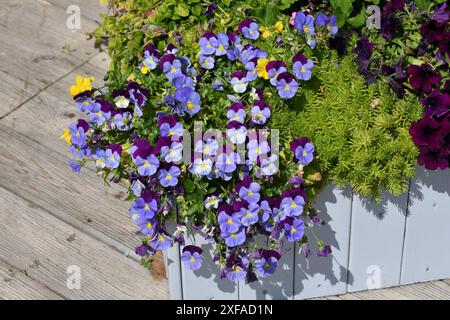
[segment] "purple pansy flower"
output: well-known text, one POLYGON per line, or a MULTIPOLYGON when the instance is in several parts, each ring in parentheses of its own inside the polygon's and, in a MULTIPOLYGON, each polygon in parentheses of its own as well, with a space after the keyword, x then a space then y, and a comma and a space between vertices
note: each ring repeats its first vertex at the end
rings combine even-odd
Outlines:
POLYGON ((305 204, 304 198, 299 195, 294 198, 290 197, 285 197, 281 202, 281 208, 286 215, 286 216, 291 217, 295 217, 301 215, 303 212, 303 207, 305 204))
POLYGON ((228 247, 235 247, 241 245, 245 242, 246 238, 245 229, 244 227, 241 227, 238 231, 234 232, 222 232, 221 235, 225 242, 228 247))
POLYGON ((161 156, 164 160, 165 162, 169 163, 173 162, 176 163, 182 160, 183 148, 183 147, 182 143, 177 142, 173 141, 170 146, 163 146, 161 149, 161 156))
POLYGON ((208 32, 207 32, 200 38, 199 42, 200 46, 200 53, 203 55, 213 55, 218 47, 218 41, 217 37, 214 33, 208 32))
POLYGON ((311 143, 307 143, 303 146, 298 146, 295 151, 295 156, 297 160, 301 163, 305 165, 307 165, 313 161, 314 156, 315 146, 311 143))
POLYGON ((161 186, 166 187, 170 187, 168 186, 175 187, 178 183, 178 178, 181 174, 181 173, 180 169, 176 166, 172 166, 168 169, 170 170, 162 169, 160 170, 158 174, 158 178, 160 182, 161 186))
POLYGON ((87 96, 79 96, 75 101, 77 108, 81 111, 85 113, 89 113, 91 112, 93 107, 97 102, 94 101, 91 97, 87 96))
POLYGON ((223 91, 224 90, 223 83, 221 80, 217 79, 213 82, 212 87, 212 89, 219 91, 223 91))
POLYGON ((247 135, 247 128, 242 124, 236 121, 232 121, 227 125, 227 129, 226 132, 227 136, 233 144, 241 144, 245 142, 247 135))
POLYGON ((240 23, 238 28, 244 37, 248 39, 255 40, 259 38, 259 27, 257 23, 256 23, 251 19, 247 18, 240 23))
POLYGON ((138 179, 139 180, 135 180, 131 185, 131 189, 133 192, 135 196, 140 197, 144 188, 145 188, 145 185, 138 179))
POLYGON ((158 233, 155 237, 151 242, 151 246, 156 250, 166 250, 170 247, 172 243, 172 239, 166 235, 162 233, 158 233))
POLYGON ((203 69, 210 70, 214 68, 215 66, 215 60, 212 56, 200 55, 199 58, 200 65, 203 69))
POLYGON ((262 223, 266 222, 270 217, 272 214, 272 210, 267 200, 262 200, 258 210, 259 222, 262 223))
POLYGON ((191 245, 188 245, 183 248, 182 252, 181 259, 184 263, 184 265, 187 269, 192 270, 196 270, 200 269, 203 260, 201 256, 203 250, 199 247, 191 245))
POLYGON ((254 265, 255 270, 261 277, 265 277, 274 273, 278 265, 278 261, 280 260, 281 256, 277 251, 273 250, 269 250, 261 249, 259 255, 258 259, 255 260, 254 265))
POLYGON ((175 94, 175 99, 180 102, 181 107, 191 116, 199 112, 200 110, 200 104, 201 98, 199 94, 191 87, 184 87, 186 88, 178 89, 175 94))
POLYGON ((271 84, 275 86, 276 84, 276 80, 279 74, 280 74, 287 71, 286 66, 286 64, 282 61, 269 61, 266 66, 266 70, 271 84))
POLYGON ((287 240, 290 242, 293 242, 299 240, 303 237, 304 231, 304 222, 300 219, 293 219, 291 224, 289 223, 284 224, 285 235, 287 240))
POLYGON ((266 123, 267 119, 269 119, 271 115, 271 111, 269 107, 262 101, 260 100, 256 100, 253 105, 252 110, 251 108, 252 121, 257 124, 262 125, 266 123))
POLYGON ((108 146, 105 152, 106 167, 111 169, 115 169, 119 166, 120 162, 121 152, 122 154, 122 148, 121 146, 117 144, 113 144, 113 145, 108 146))
MULTIPOLYGON (((246 226, 250 226, 258 222, 259 217, 258 212, 259 214, 259 208, 258 204, 255 202, 249 204, 248 208, 241 208, 241 209, 239 213, 241 217, 241 221, 242 225, 246 226)), ((242 187, 241 191, 244 189, 242 187)))
POLYGON ((304 55, 299 53, 300 54, 295 55, 292 60, 293 64, 293 71, 296 77, 301 80, 306 81, 310 79, 311 79, 312 74, 312 70, 314 66, 313 62, 305 57, 304 55))
MULTIPOLYGON (((143 235, 147 236, 151 236, 150 237, 154 235, 157 229, 157 225, 156 220, 152 219, 148 220, 147 220, 141 223, 137 222, 138 226, 140 227, 140 231, 143 235)), ((133 214, 133 216, 136 216, 136 214, 133 214)))
POLYGON ((294 20, 294 25, 300 32, 301 33, 306 33, 312 35, 316 34, 315 33, 314 23, 314 19, 312 15, 308 14, 309 15, 306 15, 302 12, 297 12, 295 17, 294 20))
POLYGON ((279 96, 283 99, 289 99, 293 97, 296 93, 298 89, 298 84, 295 80, 294 76, 288 72, 284 72, 280 74, 279 74, 276 81, 276 85, 278 92, 279 96))
POLYGON ((275 175, 278 171, 278 157, 274 154, 272 154, 269 158, 265 159, 266 158, 262 159, 261 164, 261 171, 264 176, 271 176, 275 175))
POLYGON ((215 52, 216 56, 222 56, 227 54, 227 51, 229 47, 229 40, 228 35, 223 33, 219 33, 218 36, 218 44, 217 48, 215 52))
POLYGON ((228 233, 236 232, 240 229, 241 225, 241 224, 238 213, 234 213, 230 215, 225 212, 226 211, 221 211, 218 216, 218 221, 221 232, 228 233))
POLYGON ((234 103, 228 108, 226 116, 231 121, 236 121, 244 125, 246 116, 246 112, 242 103, 241 102, 237 102, 235 103, 234 103))
POLYGON ((159 166, 159 161, 158 159, 155 155, 151 154, 146 158, 144 159, 140 157, 137 157, 134 161, 135 164, 137 168, 138 173, 143 176, 151 176, 156 173, 157 170, 159 166))
POLYGON ((125 112, 123 113, 118 113, 113 117, 113 121, 115 128, 120 131, 127 131, 131 129, 132 127, 132 116, 130 112, 125 112))
POLYGON ((231 280, 229 281, 234 281, 236 282, 245 280, 247 273, 241 266, 235 265, 235 266, 231 268, 227 268, 226 275, 227 279, 231 280))
POLYGON ((204 159, 196 158, 191 168, 191 171, 195 174, 199 175, 200 176, 206 176, 211 172, 212 168, 212 161, 209 159, 204 159))
POLYGON ((259 141, 256 139, 251 139, 247 145, 248 149, 248 156, 249 160, 253 163, 255 163, 259 160, 257 159, 262 156, 262 157, 267 156, 270 150, 270 146, 266 140, 259 141))
POLYGON ((218 157, 216 163, 216 167, 220 172, 227 173, 231 173, 235 171, 237 167, 237 162, 236 153, 227 154, 225 153, 221 153, 218 157))
POLYGON ((248 188, 244 186, 240 188, 239 193, 239 197, 243 200, 245 200, 250 203, 255 203, 259 202, 260 198, 260 193, 261 188, 260 184, 256 183, 257 182, 252 182, 248 188))
POLYGON ((246 91, 247 89, 248 81, 247 77, 247 73, 242 71, 234 71, 231 77, 231 82, 230 82, 232 86, 234 91, 237 93, 242 93, 246 91))
POLYGON ((170 82, 174 80, 177 77, 182 74, 182 70, 181 69, 182 65, 180 61, 180 60, 174 58, 176 57, 171 54, 170 54, 163 56, 163 57, 160 61, 160 65, 162 65, 163 72, 164 72, 167 78, 170 82))

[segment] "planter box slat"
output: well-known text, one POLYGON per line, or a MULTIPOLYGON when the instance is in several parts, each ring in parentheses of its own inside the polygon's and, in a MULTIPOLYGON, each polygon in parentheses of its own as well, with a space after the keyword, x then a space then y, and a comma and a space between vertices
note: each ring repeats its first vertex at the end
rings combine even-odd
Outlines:
MULTIPOLYGON (((350 188, 341 190, 332 186, 329 186, 322 191, 317 200, 315 206, 320 212, 320 216, 328 225, 316 226, 313 229, 320 239, 331 245, 333 253, 327 257, 320 257, 314 256, 318 246, 312 246, 312 255, 306 259, 302 253, 298 254, 298 247, 295 258, 296 259, 295 278, 295 299, 301 299, 331 295, 343 294, 347 291, 348 258, 350 229, 351 209, 352 197, 350 188)), ((314 243, 314 239, 307 232, 311 242, 314 243)))
POLYGON ((353 292, 363 290, 394 286, 399 285, 400 281, 401 258, 403 248, 404 230, 408 196, 407 192, 398 197, 385 193, 382 196, 382 204, 376 204, 369 200, 356 195, 353 198, 351 232, 350 247, 349 270, 354 281, 348 283, 348 291, 353 292))
POLYGON ((274 274, 266 278, 262 278, 255 283, 247 284, 243 282, 239 283, 239 300, 253 299, 264 300, 269 299, 292 299, 294 296, 294 285, 293 287, 294 277, 293 267, 294 263, 294 255, 296 255, 294 244, 286 242, 284 247, 285 252, 277 270, 274 274))
POLYGON ((448 248, 448 243, 450 243, 450 170, 442 171, 427 171, 418 167, 416 178, 412 180, 410 188, 410 198, 408 214, 406 222, 406 230, 403 257, 401 284, 408 284, 412 283, 446 278, 450 278, 450 256, 448 248))
POLYGON ((188 300, 196 300, 200 299, 205 300, 238 300, 238 285, 226 279, 220 279, 219 268, 217 264, 213 262, 213 255, 214 255, 212 243, 211 243, 204 239, 201 235, 195 233, 193 234, 188 234, 186 238, 186 245, 192 244, 201 247, 204 251, 202 255, 203 261, 201 269, 193 271, 186 269, 182 264, 181 269, 181 278, 183 299, 188 300))
MULTIPOLYGON (((253 284, 237 283, 219 279, 217 265, 213 263, 211 254, 205 251, 203 268, 193 272, 179 265, 179 247, 172 247, 167 254, 169 283, 172 299, 225 299, 229 300, 256 299, 304 299, 364 290, 387 287, 446 278, 450 278, 450 251, 445 249, 450 240, 450 171, 429 172, 418 167, 416 178, 411 181, 409 192, 397 197, 385 193, 382 197, 382 204, 377 204, 353 194, 349 188, 341 190, 329 185, 320 195, 315 205, 326 225, 312 227, 315 233, 324 241, 332 246, 332 255, 326 258, 314 256, 305 259, 298 245, 287 244, 288 251, 284 256, 276 273, 253 284)), ((194 237, 196 246, 207 243, 199 234, 194 237)), ((307 232, 312 244, 312 251, 315 255, 314 238, 307 232)), ((212 251, 212 244, 208 243, 205 249, 212 251)), ((187 244, 191 244, 194 238, 188 237, 187 244)), ((256 241, 267 241, 265 238, 256 241)))

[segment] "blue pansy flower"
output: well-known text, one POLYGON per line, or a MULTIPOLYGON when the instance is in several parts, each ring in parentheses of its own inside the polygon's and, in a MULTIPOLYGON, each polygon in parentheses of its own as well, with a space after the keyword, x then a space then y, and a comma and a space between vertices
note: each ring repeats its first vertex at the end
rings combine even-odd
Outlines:
POLYGON ((301 215, 303 212, 303 207, 305 204, 304 198, 302 196, 298 195, 293 200, 292 197, 285 197, 281 202, 280 209, 289 217, 295 217, 301 215))
POLYGON ((245 242, 246 238, 245 228, 241 227, 238 231, 229 233, 227 232, 222 232, 221 235, 225 242, 228 247, 235 247, 241 245, 245 242))
POLYGON ((151 154, 145 159, 144 159, 138 156, 134 161, 135 164, 137 168, 138 173, 143 176, 150 176, 154 174, 157 170, 159 166, 159 161, 155 155, 151 154))
POLYGON ((233 90, 237 93, 242 93, 246 91, 247 89, 248 82, 249 82, 247 78, 247 73, 242 71, 237 71, 232 74, 231 79, 231 84, 233 88, 233 90))
POLYGON ((199 247, 191 245, 187 246, 185 246, 182 251, 181 258, 181 259, 184 263, 184 265, 187 269, 192 270, 196 270, 200 269, 203 260, 201 256, 203 250, 199 247))
POLYGON ((314 157, 315 146, 311 143, 306 143, 305 146, 298 146, 295 151, 295 155, 298 161, 303 164, 307 165, 313 161, 314 157))
POLYGON ((302 239, 304 232, 304 222, 300 219, 294 219, 291 224, 288 223, 284 224, 285 235, 286 239, 290 242, 293 242, 302 239))
POLYGON ((252 121, 256 124, 262 125, 266 123, 267 119, 269 119, 271 115, 271 111, 269 107, 263 102, 260 100, 256 100, 253 105, 252 110, 251 108, 252 121))
POLYGON ((288 72, 285 72, 280 74, 277 78, 276 85, 278 92, 279 96, 283 99, 289 99, 293 97, 296 93, 298 89, 298 84, 295 80, 294 76, 288 72))
POLYGON ((181 173, 180 169, 176 166, 172 166, 168 169, 170 170, 163 169, 159 171, 158 176, 161 186, 166 187, 173 187, 177 185, 178 183, 178 178, 181 174, 181 173))
POLYGON ((241 222, 240 221, 239 216, 236 212, 230 215, 223 211, 221 211, 218 216, 218 220, 219 226, 221 231, 226 233, 237 232, 241 226, 241 222))
POLYGON ((260 198, 260 193, 259 193, 261 188, 260 184, 256 183, 257 182, 252 182, 248 188, 244 186, 241 187, 239 191, 239 195, 240 199, 245 200, 250 203, 255 203, 259 202, 260 198))
POLYGON ((275 175, 278 171, 278 157, 274 154, 272 154, 269 158, 265 159, 262 159, 261 164, 261 173, 265 176, 270 176, 275 175))
POLYGON ((176 142, 172 142, 170 146, 163 146, 161 149, 161 156, 164 160, 165 162, 170 163, 172 162, 177 163, 182 160, 183 148, 183 147, 182 143, 176 142))
POLYGON ((151 242, 151 245, 154 250, 166 250, 170 247, 172 243, 172 239, 166 235, 162 233, 157 233, 155 237, 151 242))
POLYGON ((199 58, 200 66, 204 69, 210 70, 214 68, 215 64, 215 60, 212 56, 200 55, 199 58))
POLYGON ((281 61, 269 61, 266 66, 267 75, 268 75, 270 83, 275 86, 276 84, 277 79, 278 75, 287 71, 285 62, 281 61))
POLYGON ((140 231, 143 235, 150 236, 150 237, 154 235, 157 229, 157 227, 156 220, 152 219, 151 219, 139 224, 138 224, 140 228, 140 231))
POLYGON ((215 53, 217 48, 218 48, 218 41, 217 37, 214 33, 208 32, 207 32, 200 38, 199 42, 200 46, 200 53, 203 55, 211 55, 215 53))
POLYGON ((223 33, 219 33, 218 36, 218 44, 217 48, 215 52, 216 56, 222 56, 227 54, 227 51, 229 47, 229 40, 228 35, 223 33))
POLYGON ((315 33, 314 23, 314 19, 312 15, 308 14, 309 15, 306 15, 302 12, 297 12, 295 17, 294 20, 294 25, 300 32, 301 33, 306 33, 312 35, 316 34, 315 33))
POLYGON ((312 74, 312 70, 314 66, 313 62, 305 57, 303 54, 296 54, 298 55, 294 56, 292 60, 293 64, 293 71, 296 77, 301 80, 306 81, 310 79, 311 79, 312 74))
POLYGON ((248 207, 249 208, 241 208, 240 211, 241 221, 242 225, 247 226, 249 226, 253 225, 258 222, 259 217, 258 212, 259 214, 259 207, 257 203, 250 203, 248 207))
POLYGON ((257 23, 256 23, 251 19, 247 18, 240 23, 238 28, 244 37, 248 39, 255 40, 259 38, 259 27, 257 23))

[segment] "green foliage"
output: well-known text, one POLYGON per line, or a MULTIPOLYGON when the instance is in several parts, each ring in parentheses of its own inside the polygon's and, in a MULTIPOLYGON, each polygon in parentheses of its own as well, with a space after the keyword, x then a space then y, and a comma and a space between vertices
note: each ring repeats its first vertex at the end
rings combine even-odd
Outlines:
POLYGON ((352 54, 340 59, 333 53, 326 53, 315 66, 313 82, 304 87, 303 93, 294 105, 274 110, 272 122, 274 127, 280 128, 282 135, 300 136, 305 135, 312 139, 316 146, 321 171, 330 181, 342 186, 350 184, 355 191, 365 196, 379 197, 382 186, 388 191, 397 195, 407 190, 409 178, 414 175, 418 152, 408 132, 409 124, 422 116, 422 108, 415 97, 408 95, 402 101, 396 98, 386 83, 379 83, 367 86, 363 77, 357 74, 357 67, 352 54))

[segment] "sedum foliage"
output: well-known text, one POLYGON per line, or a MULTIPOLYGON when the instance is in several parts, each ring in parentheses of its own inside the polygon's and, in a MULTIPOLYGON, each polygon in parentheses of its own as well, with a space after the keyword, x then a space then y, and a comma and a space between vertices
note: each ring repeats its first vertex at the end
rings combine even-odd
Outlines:
POLYGON ((281 135, 306 136, 310 137, 316 146, 321 171, 328 180, 340 186, 350 184, 357 193, 379 199, 382 187, 396 196, 407 190, 409 178, 415 175, 415 166, 418 152, 408 132, 409 124, 422 116, 422 108, 415 97, 408 95, 403 100, 397 99, 387 83, 379 83, 367 86, 363 77, 357 73, 357 67, 352 54, 339 59, 334 52, 326 52, 315 65, 313 82, 303 88, 303 93, 295 103, 287 108, 280 107, 273 111, 272 125, 282 130, 281 135))

